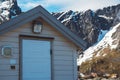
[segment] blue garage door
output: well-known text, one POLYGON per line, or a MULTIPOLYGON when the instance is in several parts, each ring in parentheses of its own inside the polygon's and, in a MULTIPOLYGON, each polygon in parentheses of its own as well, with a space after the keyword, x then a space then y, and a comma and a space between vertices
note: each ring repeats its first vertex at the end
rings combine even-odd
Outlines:
POLYGON ((31 40, 23 39, 22 42, 22 80, 51 80, 51 64, 50 49, 50 41, 45 41, 35 40, 31 40))

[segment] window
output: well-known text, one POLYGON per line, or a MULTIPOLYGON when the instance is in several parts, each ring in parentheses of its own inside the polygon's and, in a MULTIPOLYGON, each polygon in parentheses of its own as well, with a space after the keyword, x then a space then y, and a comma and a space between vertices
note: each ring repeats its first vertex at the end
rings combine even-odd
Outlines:
POLYGON ((3 46, 2 49, 2 55, 5 57, 11 57, 12 55, 12 47, 10 46, 3 46))

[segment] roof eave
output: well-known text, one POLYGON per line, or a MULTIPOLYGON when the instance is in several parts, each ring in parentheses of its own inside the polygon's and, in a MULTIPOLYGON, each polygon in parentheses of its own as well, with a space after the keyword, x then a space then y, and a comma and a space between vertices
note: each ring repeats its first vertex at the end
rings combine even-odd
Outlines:
POLYGON ((87 43, 80 38, 71 31, 61 23, 56 18, 51 15, 50 14, 49 12, 42 7, 40 6, 39 6, 35 8, 26 12, 27 13, 22 13, 22 14, 4 23, 0 25, 0 34, 2 34, 9 31, 10 30, 14 29, 26 23, 38 18, 39 17, 43 18, 44 20, 60 32, 66 37, 69 39, 75 44, 79 47, 83 49, 84 51, 87 47, 87 43))

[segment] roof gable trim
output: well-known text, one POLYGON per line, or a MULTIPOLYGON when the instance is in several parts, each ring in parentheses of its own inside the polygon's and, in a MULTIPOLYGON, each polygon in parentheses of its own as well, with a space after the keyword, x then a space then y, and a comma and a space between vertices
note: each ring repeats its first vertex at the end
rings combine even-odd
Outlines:
POLYGON ((66 27, 61 23, 60 24, 60 20, 59 22, 55 17, 51 16, 51 14, 46 10, 42 7, 40 6, 37 7, 27 12, 23 13, 20 15, 4 23, 0 25, 0 34, 2 34, 8 31, 16 28, 19 27, 24 24, 40 17, 42 18, 53 27, 63 34, 63 35, 69 39, 79 47, 83 49, 83 50, 86 49, 87 45, 87 43, 73 33, 66 27))

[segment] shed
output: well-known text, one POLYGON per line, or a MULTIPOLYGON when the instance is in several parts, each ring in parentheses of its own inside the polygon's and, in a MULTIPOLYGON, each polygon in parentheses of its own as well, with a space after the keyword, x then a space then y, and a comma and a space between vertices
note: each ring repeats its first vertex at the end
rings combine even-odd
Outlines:
POLYGON ((77 53, 77 49, 85 49, 86 47, 86 42, 84 41, 76 35, 72 33, 69 29, 62 24, 47 11, 42 7, 38 6, 33 9, 21 14, 18 16, 8 21, 1 24, 0 27, 0 80, 77 80, 77 61, 76 57, 77 53))

